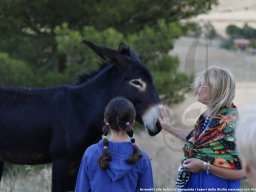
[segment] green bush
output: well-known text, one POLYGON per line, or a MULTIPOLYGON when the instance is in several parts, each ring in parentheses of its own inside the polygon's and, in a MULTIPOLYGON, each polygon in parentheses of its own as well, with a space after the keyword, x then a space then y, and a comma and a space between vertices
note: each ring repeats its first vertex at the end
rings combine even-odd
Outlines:
POLYGON ((0 53, 0 83, 1 85, 10 86, 18 85, 22 86, 26 84, 27 85, 33 85, 33 73, 31 69, 23 62, 15 59, 10 58, 8 54, 4 53, 0 53))
POLYGON ((237 49, 234 44, 233 41, 234 40, 228 39, 226 40, 224 40, 222 41, 220 46, 223 48, 231 50, 236 50, 237 49))

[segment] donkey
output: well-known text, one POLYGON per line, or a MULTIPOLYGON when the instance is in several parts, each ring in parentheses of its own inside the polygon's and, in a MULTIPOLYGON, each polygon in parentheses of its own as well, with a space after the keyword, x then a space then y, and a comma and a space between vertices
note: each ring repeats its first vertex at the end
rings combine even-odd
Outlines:
POLYGON ((160 101, 156 91, 150 71, 143 65, 135 52, 129 49, 125 43, 120 43, 118 51, 108 48, 100 46, 88 41, 83 42, 103 59, 103 63, 99 70, 89 75, 85 75, 81 76, 78 84, 74 85, 64 85, 51 88, 28 88, 0 87, 0 176, 2 176, 4 161, 16 164, 27 164, 31 165, 48 163, 52 162, 52 191, 56 192, 73 191, 75 187, 76 176, 83 153, 86 148, 100 139, 102 132, 104 108, 113 97, 122 96, 131 100, 135 107, 137 113, 136 120, 140 123, 144 125, 149 135, 153 136, 161 131, 161 127, 158 121, 159 115, 160 101))

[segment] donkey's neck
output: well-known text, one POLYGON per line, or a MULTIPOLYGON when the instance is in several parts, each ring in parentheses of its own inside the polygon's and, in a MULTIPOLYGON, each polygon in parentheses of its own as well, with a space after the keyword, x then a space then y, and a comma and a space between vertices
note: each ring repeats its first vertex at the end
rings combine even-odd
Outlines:
POLYGON ((116 81, 111 80, 110 69, 111 71, 112 66, 107 66, 106 68, 101 71, 101 72, 87 80, 86 82, 78 86, 74 89, 75 95, 76 95, 80 98, 82 103, 90 103, 90 106, 98 107, 103 104, 104 105, 114 96, 115 82, 116 81))

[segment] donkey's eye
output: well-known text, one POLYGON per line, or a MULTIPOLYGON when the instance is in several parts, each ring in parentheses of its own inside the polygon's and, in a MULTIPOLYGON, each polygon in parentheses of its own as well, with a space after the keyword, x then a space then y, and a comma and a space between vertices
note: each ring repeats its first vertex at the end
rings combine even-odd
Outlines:
POLYGON ((137 80, 133 80, 132 83, 137 86, 142 86, 141 82, 137 80))
POLYGON ((138 89, 140 90, 138 91, 145 91, 146 89, 146 83, 141 79, 133 79, 129 81, 129 84, 137 88, 138 89))

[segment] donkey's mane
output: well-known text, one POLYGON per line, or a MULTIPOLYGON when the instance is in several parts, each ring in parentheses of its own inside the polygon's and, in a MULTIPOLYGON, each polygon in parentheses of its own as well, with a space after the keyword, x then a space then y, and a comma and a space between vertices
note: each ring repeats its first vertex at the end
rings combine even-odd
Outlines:
POLYGON ((101 72, 107 65, 107 63, 103 62, 105 63, 100 64, 98 68, 98 69, 92 71, 88 73, 84 73, 80 75, 79 76, 76 84, 78 85, 82 84, 93 77, 101 72))

